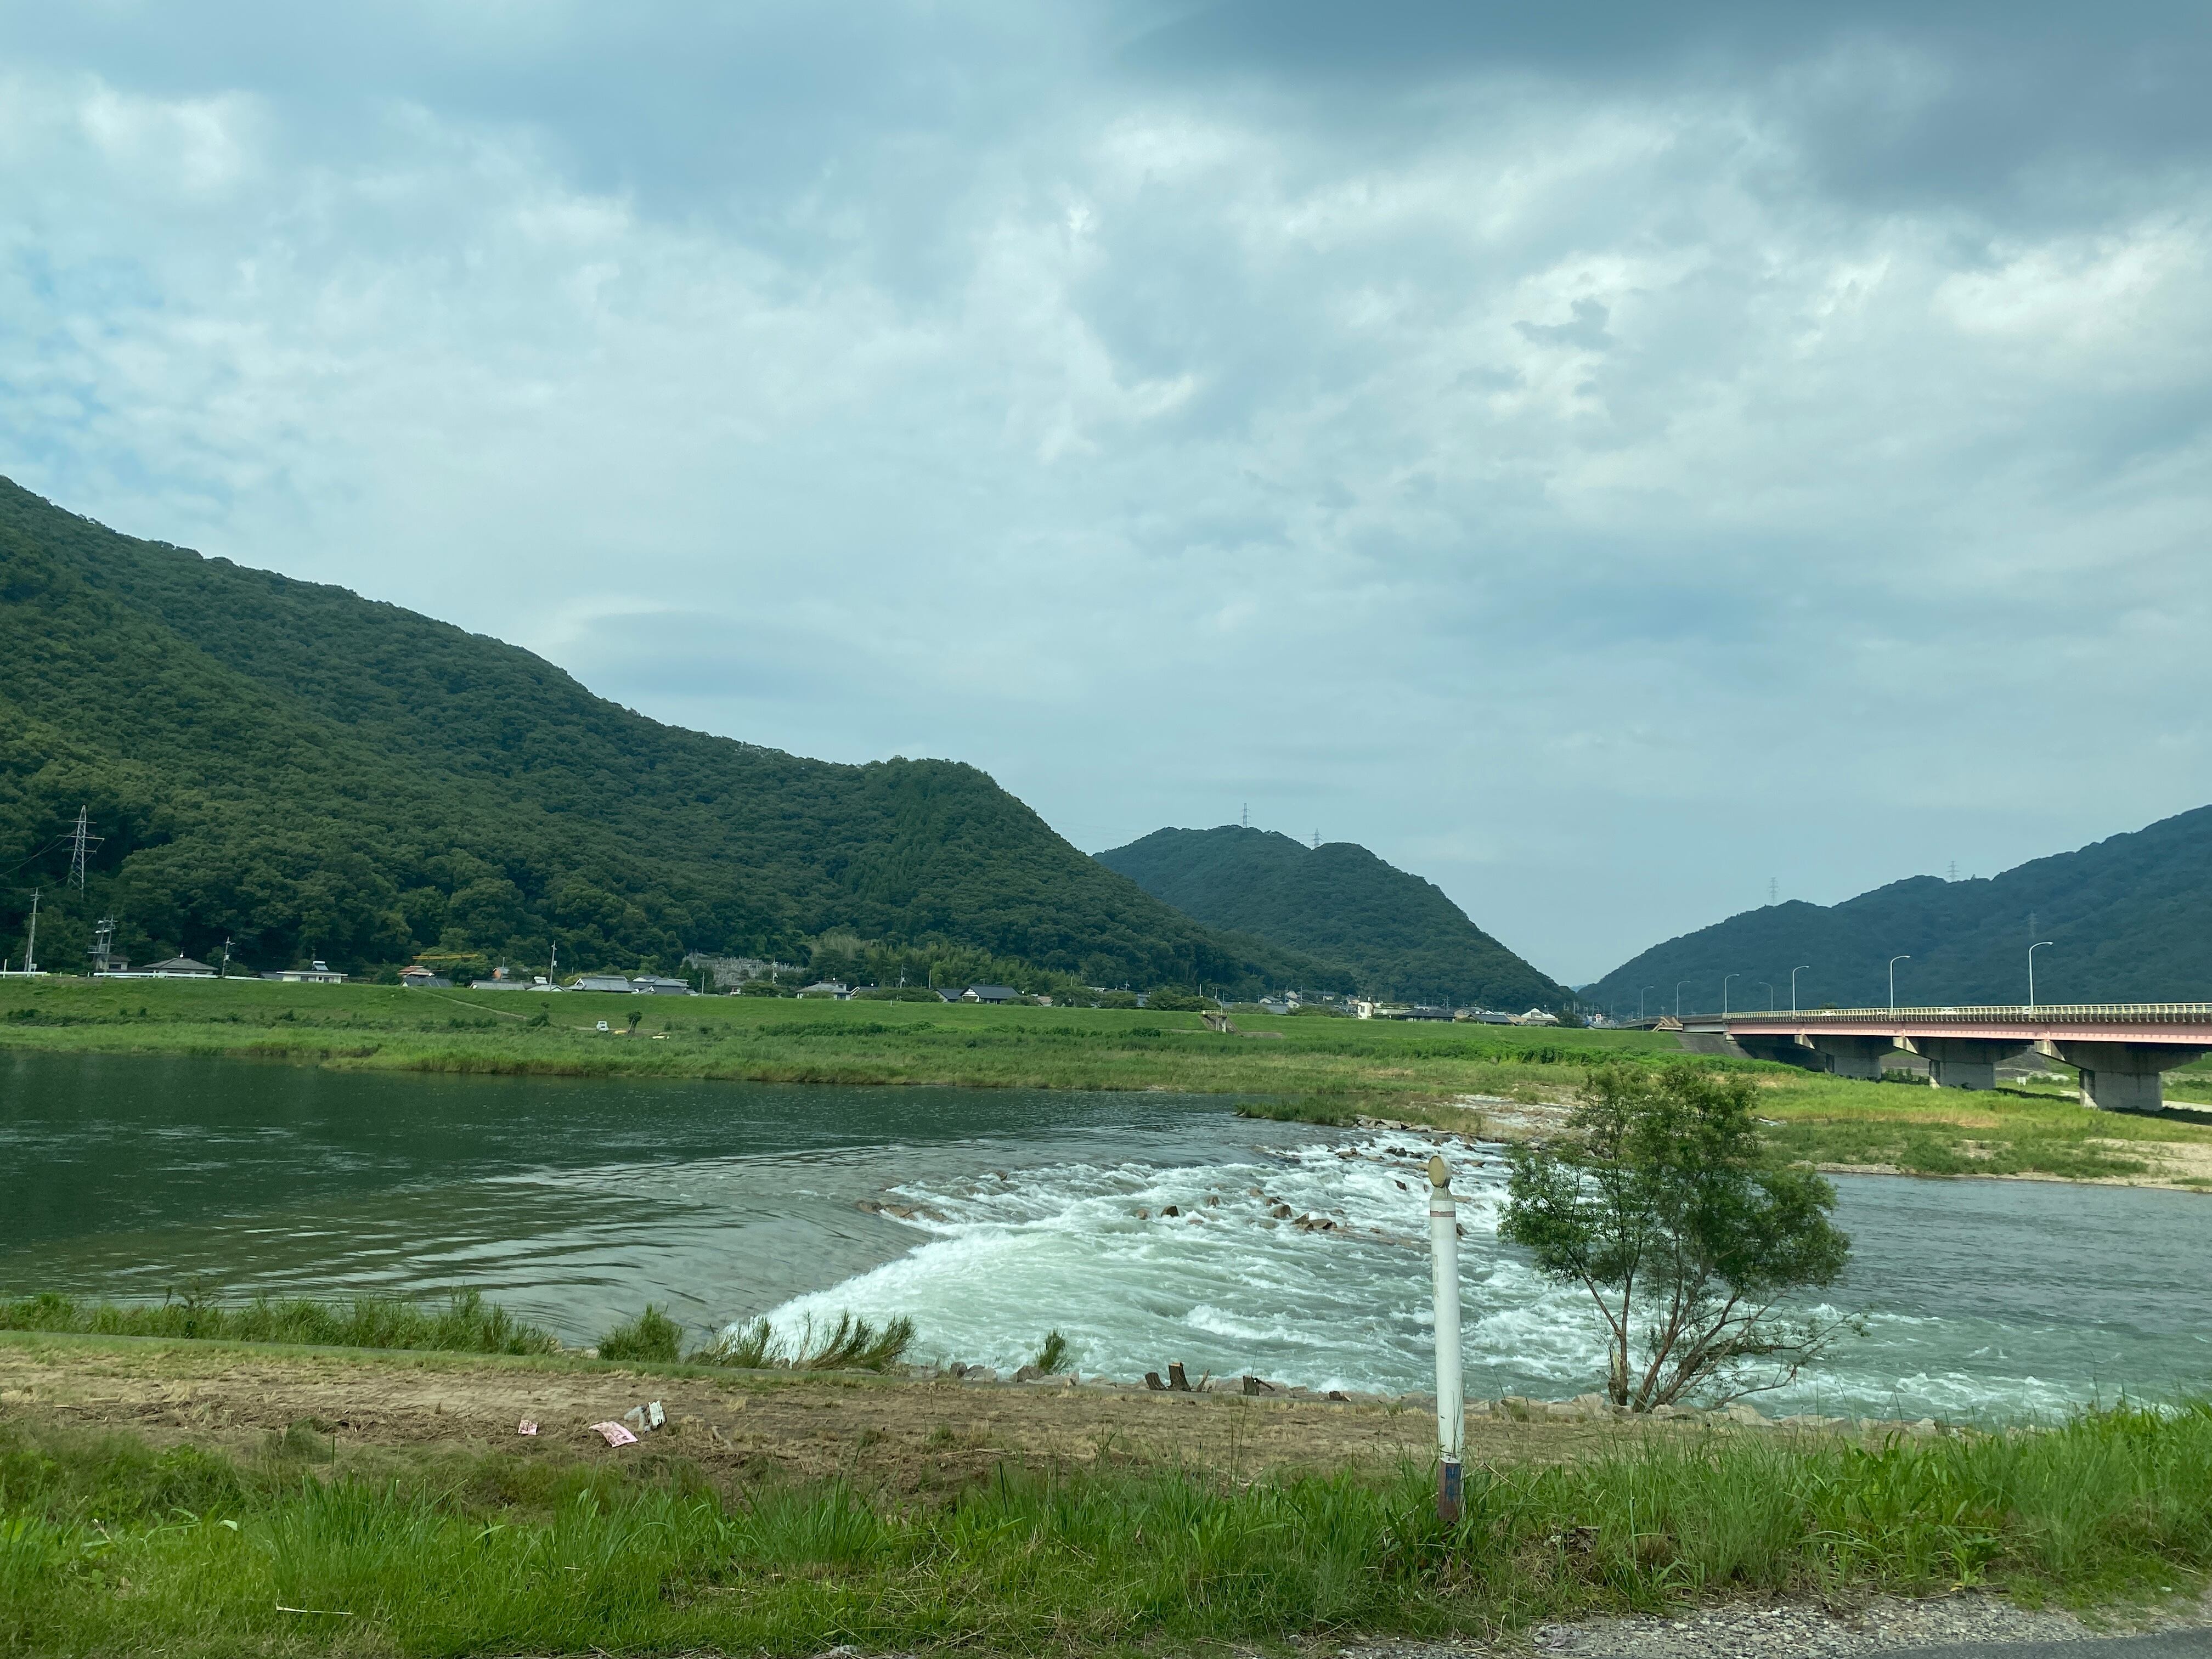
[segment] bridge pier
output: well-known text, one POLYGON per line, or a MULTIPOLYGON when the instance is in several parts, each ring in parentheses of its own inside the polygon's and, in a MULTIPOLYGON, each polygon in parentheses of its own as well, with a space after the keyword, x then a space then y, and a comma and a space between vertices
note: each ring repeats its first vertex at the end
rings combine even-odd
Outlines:
POLYGON ((1907 1040, 1909 1046, 1929 1060, 1931 1085, 1987 1091, 1995 1088, 1996 1064, 2021 1051, 2027 1045, 2011 1040, 1947 1036, 1916 1036, 1907 1040))
POLYGON ((1793 1035, 1746 1035, 1735 1038, 1737 1046, 1750 1058, 1822 1072, 1829 1070, 1828 1060, 1812 1046, 1793 1035))
POLYGON ((1895 1050, 1895 1040, 1887 1036, 1836 1035, 1819 1034, 1809 1036, 1814 1049, 1826 1058, 1826 1069, 1837 1076, 1879 1082, 1882 1079, 1885 1057, 1895 1050))
POLYGON ((2082 1105, 2100 1110, 2154 1113, 2163 1110, 2162 1072, 2186 1064, 2207 1051, 2203 1048, 2170 1045, 2061 1039, 2038 1045, 2080 1071, 2082 1105))

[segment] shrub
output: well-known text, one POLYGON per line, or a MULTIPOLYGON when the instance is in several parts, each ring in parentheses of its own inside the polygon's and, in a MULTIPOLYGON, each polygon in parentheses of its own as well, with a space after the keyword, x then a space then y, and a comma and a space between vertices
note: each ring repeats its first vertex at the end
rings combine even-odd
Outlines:
POLYGON ((650 1303, 638 1317, 617 1327, 602 1337, 597 1346, 601 1359, 672 1363, 678 1359, 683 1327, 650 1303))

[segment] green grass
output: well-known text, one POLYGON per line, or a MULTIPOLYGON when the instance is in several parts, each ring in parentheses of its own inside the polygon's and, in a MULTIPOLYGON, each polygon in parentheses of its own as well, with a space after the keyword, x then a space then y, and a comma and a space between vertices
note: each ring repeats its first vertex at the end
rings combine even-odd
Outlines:
POLYGON ((765 1319, 757 1319, 731 1338, 704 1347, 690 1356, 690 1363, 749 1369, 886 1370, 901 1359, 914 1341, 915 1327, 910 1317, 896 1316, 879 1328, 848 1312, 841 1313, 835 1325, 818 1332, 810 1320, 792 1340, 781 1339, 765 1319))
POLYGON ((2212 1142, 2212 1127, 2154 1117, 2086 1110, 2074 1096, 2047 1091, 1960 1091, 1879 1085, 1806 1074, 1798 1079, 1764 1077, 1758 1107, 1771 1140, 1789 1155, 1832 1165, 1890 1165, 1911 1173, 1935 1176, 2035 1176, 2073 1179, 2154 1176, 2175 1147, 2212 1142))
POLYGON ((897 1498, 861 1479, 721 1491, 679 1461, 649 1449, 617 1468, 511 1455, 461 1462, 349 1468, 312 1425, 271 1437, 259 1456, 232 1461, 195 1449, 0 1427, 0 1651, 56 1655, 720 1650, 802 1655, 847 1642, 869 1651, 1119 1651, 1363 1633, 1434 1638, 1496 1633, 1556 1615, 1663 1608, 1740 1594, 1856 1597, 1984 1585, 2084 1603, 2194 1588, 2212 1560, 2212 1411, 2201 1402, 2170 1414, 2126 1409, 2083 1415, 2051 1431, 1860 1445, 1815 1437, 1653 1434, 1583 1462, 1468 1470, 1464 1520, 1449 1529, 1436 1522, 1425 1469, 1243 1480, 1182 1468, 999 1469, 945 1497, 897 1498))
POLYGON ((598 1356, 606 1361, 677 1362, 684 1328, 649 1302, 641 1315, 602 1335, 597 1345, 598 1356))
MULTIPOLYGON (((1180 1091, 1244 1096, 1252 1115, 1340 1127, 1363 1115, 1467 1127, 1443 1103, 1468 1094, 1523 1101, 1567 1100, 1592 1066, 1607 1062, 1718 1066, 1756 1075, 1763 1115, 1784 1150, 1822 1163, 1885 1164, 1922 1174, 2033 1174, 2071 1178, 2157 1174, 2161 1143, 2212 1141, 2212 1126, 2087 1111, 2057 1086, 1977 1094, 1856 1082, 1784 1066, 1685 1054, 1670 1035, 1238 1015, 1238 1034, 1211 1033, 1194 1013, 731 998, 640 999, 583 994, 429 993, 373 986, 304 987, 261 981, 0 982, 0 1049, 258 1058, 338 1068, 587 1077, 663 1077, 805 1083, 1180 1091), (634 1009, 641 1016, 635 1035, 621 1036, 634 1009)), ((2198 1065, 2170 1074, 2171 1094, 2212 1099, 2212 1067, 2198 1065)))
POLYGON ((1683 1059, 1669 1037, 1653 1034, 1419 1025, 1347 1019, 1239 1018, 1239 1034, 1210 1033, 1195 1014, 1164 1012, 708 998, 636 999, 578 994, 424 992, 372 986, 305 987, 264 982, 58 981, 0 983, 0 1049, 240 1056, 342 1067, 532 1075, 713 1078, 793 1083, 955 1085, 1291 1096, 1344 1090, 1412 1096, 1565 1089, 1597 1059, 1683 1059), (635 1035, 623 1036, 631 1011, 642 1014, 635 1035))
POLYGON ((344 1302, 260 1297, 244 1304, 220 1304, 191 1294, 154 1304, 91 1304, 49 1291, 12 1301, 0 1299, 0 1330, 31 1331, 518 1355, 550 1352, 558 1346, 550 1333, 517 1319, 474 1291, 456 1291, 442 1306, 390 1298, 358 1297, 344 1302))

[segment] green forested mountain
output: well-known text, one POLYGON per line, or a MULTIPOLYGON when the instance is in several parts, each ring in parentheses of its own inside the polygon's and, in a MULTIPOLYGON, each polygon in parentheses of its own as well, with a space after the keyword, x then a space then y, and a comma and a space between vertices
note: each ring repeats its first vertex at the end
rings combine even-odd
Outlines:
POLYGON ((1225 825, 1207 830, 1164 829, 1097 856, 1099 861, 1194 918, 1350 966, 1361 988, 1375 995, 1423 1002, 1480 1005, 1517 1011, 1532 1005, 1564 1009, 1572 995, 1481 931, 1434 884, 1394 867, 1354 843, 1327 843, 1313 849, 1283 834, 1225 825))
POLYGON ((564 966, 672 965, 686 949, 805 957, 809 939, 830 931, 882 944, 877 957, 921 972, 933 961, 1018 963, 1101 984, 1255 984, 1328 970, 1275 946, 1223 937, 1084 856, 976 769, 939 760, 838 766, 660 725, 595 696, 557 668, 520 649, 355 594, 118 535, 0 481, 0 943, 20 957, 31 889, 41 888, 40 956, 50 967, 81 969, 94 916, 119 917, 118 947, 137 960, 180 951, 206 958, 230 937, 237 960, 279 966, 313 954, 358 970, 440 949, 542 963, 556 941, 564 966), (87 892, 66 889, 64 832, 83 803, 100 836, 87 892))
POLYGON ((1778 1006, 1787 1008, 1790 967, 1810 964, 1797 978, 1800 1006, 1880 1006, 1888 999, 1887 958, 1897 955, 1897 994, 1900 1005, 2014 1004, 2026 1000, 2027 948, 2039 939, 2053 942, 2035 954, 2036 996, 2040 1003, 2212 1000, 2212 807, 2204 807, 2070 852, 2032 861, 1990 878, 1950 882, 1929 876, 1905 879, 1828 908, 1795 901, 1746 913, 1648 950, 1583 992, 1590 1003, 1633 1011, 1639 987, 1658 986, 1646 999, 1651 1012, 1672 1011, 1676 982, 1683 981, 1683 1008, 1711 1012, 1722 1008, 1722 975, 1736 975, 1727 990, 1731 1007, 1765 1007, 1771 983, 1778 1006))

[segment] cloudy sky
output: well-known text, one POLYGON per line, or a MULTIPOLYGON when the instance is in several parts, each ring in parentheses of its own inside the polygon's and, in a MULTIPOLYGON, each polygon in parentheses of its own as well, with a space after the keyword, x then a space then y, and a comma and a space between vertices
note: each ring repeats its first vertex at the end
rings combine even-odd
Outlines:
POLYGON ((1641 4, 1016 3, 224 4, 0 3, 0 473, 117 527, 356 589, 520 642, 653 716, 827 758, 945 755, 981 764, 1087 851, 1168 825, 1234 821, 1361 842, 1434 880, 1539 967, 1580 982, 1657 939, 1781 896, 1827 902, 1910 873, 1984 873, 2211 800, 2212 33, 2201 4, 1641 4))

